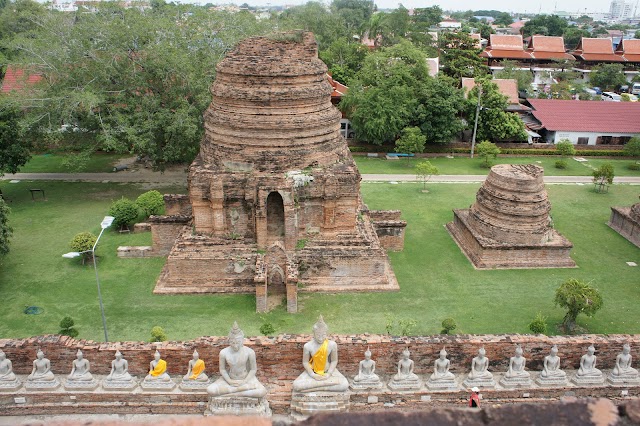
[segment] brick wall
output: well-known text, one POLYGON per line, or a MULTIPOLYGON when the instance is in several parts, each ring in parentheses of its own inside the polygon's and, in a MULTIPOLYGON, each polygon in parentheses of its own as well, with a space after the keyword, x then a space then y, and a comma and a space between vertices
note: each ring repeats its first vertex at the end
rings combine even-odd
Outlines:
POLYGON ((168 254, 173 246, 177 237, 186 224, 190 221, 190 217, 186 216, 152 216, 148 219, 151 224, 152 240, 153 250, 156 255, 163 256, 168 254))
POLYGON ((640 247, 640 223, 631 216, 631 207, 611 207, 611 216, 608 225, 617 232, 636 246, 640 247))

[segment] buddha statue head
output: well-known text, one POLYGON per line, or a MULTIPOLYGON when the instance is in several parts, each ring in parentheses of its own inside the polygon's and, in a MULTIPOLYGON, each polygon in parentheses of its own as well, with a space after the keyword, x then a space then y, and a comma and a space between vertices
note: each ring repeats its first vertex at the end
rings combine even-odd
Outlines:
POLYGON ((44 354, 40 348, 37 352, 37 355, 36 355, 39 360, 40 358, 40 360, 44 358, 44 354))
POLYGON ((159 361, 161 359, 161 355, 158 350, 156 350, 154 356, 155 361, 159 361))
POLYGON ((405 359, 409 359, 410 355, 410 352, 408 348, 405 348, 402 353, 402 358, 405 359))
POLYGON ((328 326, 324 321, 322 315, 320 315, 317 321, 313 326, 313 333, 314 339, 318 344, 322 344, 326 338, 328 331, 328 326))
POLYGON ((557 356, 558 350, 558 349, 557 345, 554 345, 551 349, 550 351, 552 356, 557 356))
POLYGON ((523 355, 523 351, 521 347, 518 345, 517 344, 515 351, 516 357, 521 357, 523 355))
POLYGON ((79 348, 76 354, 77 359, 80 360, 83 358, 83 353, 79 348))
POLYGON ((595 347, 592 345, 591 344, 588 348, 588 351, 589 355, 594 355, 595 351, 595 347))
POLYGON ((196 360, 200 359, 199 358, 199 352, 198 354, 197 350, 194 349, 193 355, 193 359, 196 360))
POLYGON ((485 357, 486 353, 485 349, 483 348, 485 347, 481 347, 478 351, 478 357, 482 359, 483 358, 485 357))
POLYGON ((228 337, 228 341, 229 345, 234 352, 238 351, 242 348, 244 341, 244 333, 239 327, 235 320, 234 323, 229 333, 228 337))
POLYGON ((631 349, 629 344, 627 343, 623 345, 623 354, 627 355, 629 354, 631 349))
POLYGON ((365 359, 369 360, 370 359, 371 359, 372 354, 368 346, 367 349, 364 353, 365 359))
POLYGON ((118 349, 115 354, 115 358, 118 360, 122 359, 122 355, 120 351, 118 349))
POLYGON ((439 355, 440 359, 444 360, 447 356, 448 354, 445 348, 443 347, 439 353, 439 355))

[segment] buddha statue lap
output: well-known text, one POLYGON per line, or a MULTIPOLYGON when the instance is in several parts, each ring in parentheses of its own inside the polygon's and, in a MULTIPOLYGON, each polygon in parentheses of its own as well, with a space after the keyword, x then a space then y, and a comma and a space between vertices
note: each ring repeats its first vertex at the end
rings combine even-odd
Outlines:
POLYGON ((486 352, 484 348, 479 348, 477 356, 473 358, 471 365, 471 371, 465 380, 464 385, 469 388, 476 387, 483 387, 488 388, 495 387, 495 383, 492 373, 488 371, 489 363, 489 359, 485 356, 486 352))
POLYGON ((447 353, 444 348, 439 352, 439 357, 434 362, 434 371, 429 378, 427 382, 427 387, 433 390, 444 389, 449 390, 457 388, 454 374, 450 372, 450 362, 447 358, 447 353))
POLYGON ((558 356, 558 348, 554 345, 551 349, 549 355, 545 356, 543 365, 543 369, 538 376, 537 383, 542 386, 563 386, 567 384, 567 380, 566 373, 560 369, 560 359, 558 356))
POLYGON ((640 376, 638 370, 632 367, 632 362, 631 349, 629 344, 624 344, 622 353, 618 354, 616 358, 616 363, 608 378, 611 384, 626 386, 631 384, 636 385, 640 384, 640 376))
POLYGON ((523 386, 524 387, 530 387, 531 385, 530 373, 525 370, 526 358, 523 357, 523 349, 518 345, 515 350, 515 356, 511 357, 509 363, 509 368, 500 382, 502 386, 509 387, 523 386))
POLYGON ((368 347, 364 354, 365 360, 360 361, 358 374, 354 378, 350 388, 355 390, 376 389, 380 388, 383 386, 379 376, 375 373, 376 363, 375 361, 371 359, 371 352, 368 347))
POLYGON ((413 372, 414 368, 414 362, 410 358, 410 351, 406 348, 405 348, 398 363, 397 372, 389 383, 389 387, 393 390, 409 391, 410 390, 418 390, 422 385, 420 378, 413 372))

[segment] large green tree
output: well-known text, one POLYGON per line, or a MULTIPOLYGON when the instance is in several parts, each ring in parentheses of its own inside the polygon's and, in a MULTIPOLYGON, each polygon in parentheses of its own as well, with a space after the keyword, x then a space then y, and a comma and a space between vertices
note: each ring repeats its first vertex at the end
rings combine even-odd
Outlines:
POLYGON ((59 135, 62 124, 79 130, 84 134, 83 150, 105 149, 147 156, 161 169, 166 163, 191 161, 197 152, 203 132, 202 114, 210 102, 209 88, 214 77, 215 65, 234 44, 247 36, 267 32, 269 23, 260 23, 248 12, 233 14, 210 12, 204 8, 167 5, 157 10, 122 9, 111 2, 102 2, 95 13, 62 14, 51 11, 42 16, 33 14, 32 18, 37 21, 38 32, 29 35, 17 34, 8 44, 12 50, 21 52, 19 59, 20 66, 38 70, 44 78, 44 83, 30 89, 27 95, 21 93, 15 98, 28 113, 25 122, 30 134, 59 135))
POLYGON ((595 87, 599 87, 603 90, 616 90, 618 87, 627 83, 624 73, 624 68, 622 64, 614 63, 609 63, 607 64, 601 64, 595 67, 594 68, 590 76, 590 82, 595 87))
POLYGON ((502 79, 515 79, 517 83, 518 90, 528 90, 530 86, 533 81, 533 75, 530 71, 521 69, 514 61, 508 61, 506 60, 502 62, 503 69, 495 73, 495 78, 502 79))
POLYGON ((346 38, 340 38, 331 43, 327 49, 320 51, 319 56, 327 65, 334 79, 344 84, 349 85, 357 72, 361 67, 369 51, 367 47, 358 42, 354 42, 346 38))
POLYGON ((7 173, 15 173, 30 159, 30 147, 28 138, 23 138, 20 126, 20 121, 22 116, 21 112, 15 104, 7 100, 4 96, 0 95, 0 175, 7 173))
POLYGON ((8 217, 10 213, 10 208, 6 204, 4 200, 0 196, 0 255, 6 255, 10 250, 10 237, 12 236, 13 230, 8 223, 8 217))
POLYGON ((567 280, 560 285, 556 290, 554 301, 556 305, 568 310, 564 317, 562 324, 566 332, 572 333, 576 327, 576 322, 578 314, 584 314, 591 317, 603 307, 603 300, 599 291, 588 284, 582 281, 573 278, 567 280))
POLYGON ((439 43, 440 47, 440 63, 442 67, 442 71, 449 76, 459 81, 460 77, 474 77, 488 74, 488 68, 485 64, 483 59, 478 56, 482 49, 477 45, 477 41, 464 32, 445 32, 440 35, 439 43))
POLYGON ((277 23, 279 29, 301 29, 313 32, 321 49, 328 47, 334 41, 339 38, 354 36, 352 29, 348 30, 342 14, 334 13, 322 3, 315 1, 309 1, 306 4, 292 7, 284 11, 278 18, 277 23))
POLYGON ((568 26, 567 20, 556 15, 546 15, 538 15, 525 23, 522 29, 523 36, 526 37, 536 34, 540 35, 555 36, 562 36, 565 30, 568 26))
POLYGON ((333 0, 331 3, 331 10, 341 18, 345 24, 348 36, 361 35, 372 14, 373 14, 376 9, 375 3, 371 0, 333 0))
POLYGON ((564 40, 565 48, 570 49, 575 49, 583 37, 589 37, 590 33, 586 30, 579 28, 575 26, 570 26, 564 29, 563 36, 564 40))

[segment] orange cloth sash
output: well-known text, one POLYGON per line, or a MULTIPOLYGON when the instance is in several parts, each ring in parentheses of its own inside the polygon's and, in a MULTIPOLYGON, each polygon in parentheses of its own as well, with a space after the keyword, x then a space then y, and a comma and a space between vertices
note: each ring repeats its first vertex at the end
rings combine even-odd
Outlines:
POLYGON ((309 363, 312 369, 316 374, 321 375, 325 375, 325 370, 328 354, 328 341, 326 338, 320 347, 317 352, 310 357, 309 363))
POLYGON ((205 364, 203 360, 202 359, 198 359, 195 363, 192 369, 192 374, 189 378, 193 380, 194 380, 203 372, 205 368, 205 364))
POLYGON ((157 377, 165 373, 167 368, 167 364, 165 360, 160 359, 154 369, 150 371, 151 376, 157 377))

